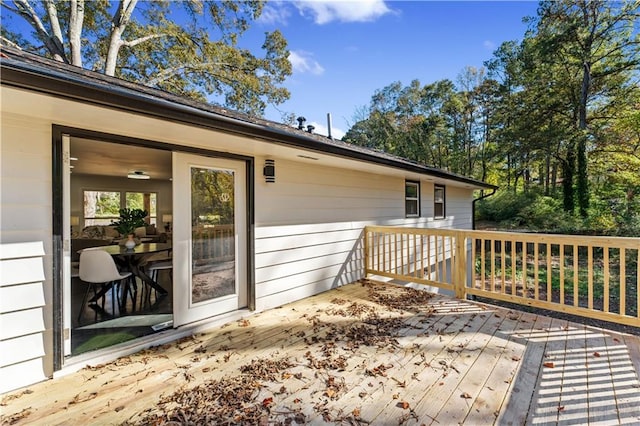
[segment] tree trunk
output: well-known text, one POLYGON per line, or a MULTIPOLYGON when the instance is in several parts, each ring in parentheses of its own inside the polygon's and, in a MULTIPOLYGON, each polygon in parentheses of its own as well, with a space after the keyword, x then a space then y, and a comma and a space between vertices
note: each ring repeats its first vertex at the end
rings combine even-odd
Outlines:
POLYGON ((114 77, 116 68, 118 55, 120 48, 123 44, 122 35, 128 24, 131 15, 137 4, 137 0, 121 0, 112 21, 112 28, 107 55, 105 63, 104 74, 114 77))
POLYGON ((579 120, 578 125, 580 132, 577 147, 577 187, 579 212, 582 217, 586 217, 589 204, 588 174, 587 165, 586 140, 587 118, 587 103, 590 86, 591 75, 590 74, 590 64, 586 61, 583 66, 583 76, 580 99, 579 112, 579 120))
POLYGON ((574 145, 575 143, 572 139, 569 143, 567 151, 567 156, 562 165, 563 167, 563 207, 566 212, 572 213, 574 210, 575 202, 574 195, 573 180, 575 172, 575 149, 574 145))
POLYGON ((71 50, 71 64, 82 67, 81 37, 84 17, 84 0, 71 0, 70 5, 70 19, 68 33, 69 31, 69 42, 71 50))

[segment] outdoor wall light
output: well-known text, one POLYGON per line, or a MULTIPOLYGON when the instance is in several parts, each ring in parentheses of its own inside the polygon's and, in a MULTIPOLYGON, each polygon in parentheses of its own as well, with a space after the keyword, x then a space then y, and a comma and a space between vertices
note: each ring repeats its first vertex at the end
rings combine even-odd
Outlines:
POLYGON ((263 170, 263 174, 265 178, 265 182, 268 183, 275 183, 275 161, 270 159, 266 159, 265 164, 263 170))

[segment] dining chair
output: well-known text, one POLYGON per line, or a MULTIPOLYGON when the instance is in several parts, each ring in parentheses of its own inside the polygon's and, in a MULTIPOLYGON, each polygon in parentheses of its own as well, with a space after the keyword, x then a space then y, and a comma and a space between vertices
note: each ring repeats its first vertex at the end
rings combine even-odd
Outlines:
MULTIPOLYGON (((173 257, 171 256, 171 252, 168 254, 158 254, 150 257, 147 262, 144 266, 145 271, 148 273, 150 278, 154 281, 158 282, 158 275, 160 271, 168 270, 170 279, 173 280, 173 257)), ((147 298, 151 298, 151 288, 149 288, 149 293, 147 294, 147 298)), ((155 294, 157 299, 158 295, 158 291, 156 290, 155 294)))
MULTIPOLYGON (((100 249, 90 249, 88 250, 83 250, 80 255, 79 276, 80 280, 88 284, 78 318, 79 322, 85 307, 90 289, 93 290, 94 296, 97 295, 95 285, 99 284, 103 286, 111 284, 112 304, 113 313, 115 314, 115 294, 117 291, 117 285, 127 278, 131 276, 131 272, 120 273, 111 255, 100 249)), ((104 295, 103 297, 103 308, 104 306, 104 295)))

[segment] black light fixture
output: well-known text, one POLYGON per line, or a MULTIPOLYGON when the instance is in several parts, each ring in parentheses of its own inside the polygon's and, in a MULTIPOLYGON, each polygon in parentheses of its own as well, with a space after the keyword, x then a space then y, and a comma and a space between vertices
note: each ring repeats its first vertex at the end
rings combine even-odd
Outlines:
POLYGON ((275 161, 270 159, 266 159, 265 164, 263 170, 263 174, 265 178, 265 182, 268 183, 275 183, 275 161))

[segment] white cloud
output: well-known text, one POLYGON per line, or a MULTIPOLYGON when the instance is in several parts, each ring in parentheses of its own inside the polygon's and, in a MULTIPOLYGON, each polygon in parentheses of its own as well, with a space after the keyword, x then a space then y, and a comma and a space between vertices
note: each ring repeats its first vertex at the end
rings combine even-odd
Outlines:
POLYGON ((485 40, 483 43, 484 48, 491 51, 495 50, 496 46, 494 42, 490 40, 485 40))
MULTIPOLYGON (((308 123, 309 124, 315 127, 313 133, 321 135, 328 136, 328 126, 315 122, 308 123)), ((341 139, 345 135, 344 131, 336 127, 332 126, 332 138, 337 139, 341 139)))
POLYGON ((265 24, 276 25, 286 25, 289 17, 291 16, 291 11, 289 7, 284 3, 280 2, 270 2, 265 5, 261 14, 259 18, 258 17, 258 22, 265 24))
POLYGON ((346 22, 365 22, 372 21, 386 14, 391 12, 383 0, 360 0, 356 1, 334 0, 316 0, 312 1, 297 1, 295 4, 302 16, 311 15, 315 23, 320 25, 329 23, 333 21, 346 22))
POLYGON ((289 57, 294 73, 310 73, 316 75, 320 75, 324 73, 324 68, 316 61, 311 57, 313 55, 311 53, 303 51, 291 51, 289 57))

